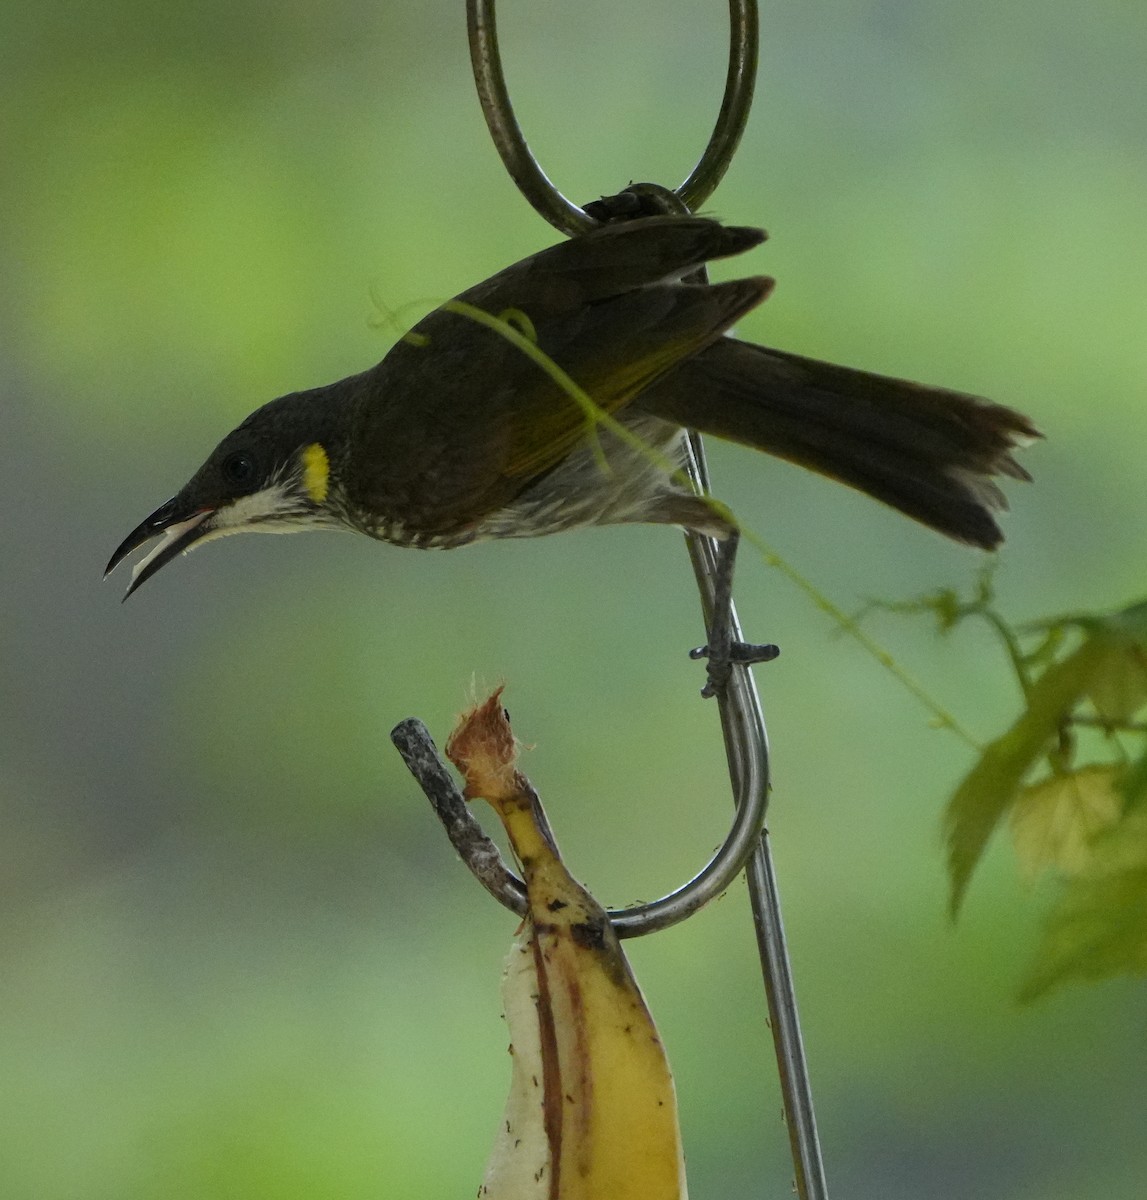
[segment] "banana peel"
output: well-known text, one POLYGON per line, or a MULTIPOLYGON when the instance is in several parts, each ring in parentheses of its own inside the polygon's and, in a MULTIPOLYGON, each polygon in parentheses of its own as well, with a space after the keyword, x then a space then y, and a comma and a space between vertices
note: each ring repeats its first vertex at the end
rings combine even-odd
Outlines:
POLYGON ((507 960, 503 980, 503 1005, 511 1037, 512 1077, 505 1113, 478 1196, 486 1200, 686 1200, 686 1184, 674 1086, 666 1055, 650 1014, 604 910, 566 871, 532 785, 516 768, 517 747, 497 690, 486 702, 465 715, 446 746, 446 754, 465 777, 467 799, 484 797, 499 815, 522 868, 528 890, 529 910, 507 960))

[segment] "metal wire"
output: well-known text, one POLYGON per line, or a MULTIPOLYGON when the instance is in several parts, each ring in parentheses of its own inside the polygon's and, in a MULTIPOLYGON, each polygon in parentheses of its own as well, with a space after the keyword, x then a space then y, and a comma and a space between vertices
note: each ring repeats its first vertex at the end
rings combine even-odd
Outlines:
MULTIPOLYGON (((524 196, 538 213, 559 231, 571 235, 587 231, 597 223, 582 208, 565 197, 544 172, 531 151, 514 113, 501 63, 495 15, 495 0, 467 0, 467 17, 470 52, 476 87, 489 131, 505 167, 524 196)), ((730 49, 725 91, 714 129, 703 154, 688 177, 674 191, 689 210, 696 210, 708 199, 725 174, 742 135, 751 106, 757 70, 759 34, 756 0, 730 0, 730 49)))
MULTIPOLYGON (((794 1170, 794 1189, 800 1200, 827 1200, 828 1194, 809 1076, 768 833, 763 829, 744 865, 762 971, 794 1170)), ((762 707, 750 668, 734 667, 728 690, 717 698, 735 804, 740 804, 753 786, 769 789, 769 748, 762 707)), ((712 619, 719 545, 714 539, 690 531, 686 538, 708 629, 712 619)), ((690 459, 686 467, 691 479, 708 494, 709 480, 702 439, 693 431, 689 438, 690 459)), ((735 607, 731 605, 730 622, 733 640, 742 640, 743 635, 735 607)))

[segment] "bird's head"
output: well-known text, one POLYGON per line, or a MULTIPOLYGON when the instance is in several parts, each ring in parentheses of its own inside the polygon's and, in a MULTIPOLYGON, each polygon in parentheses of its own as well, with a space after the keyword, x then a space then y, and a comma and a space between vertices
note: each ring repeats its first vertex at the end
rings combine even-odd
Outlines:
POLYGON ((339 527, 341 520, 335 497, 336 474, 341 456, 340 397, 329 396, 329 388, 285 396, 260 408, 224 438, 186 485, 173 497, 146 518, 124 540, 109 559, 107 574, 134 551, 154 538, 162 539, 134 567, 125 598, 176 556, 214 538, 242 532, 292 532, 306 529, 339 527))

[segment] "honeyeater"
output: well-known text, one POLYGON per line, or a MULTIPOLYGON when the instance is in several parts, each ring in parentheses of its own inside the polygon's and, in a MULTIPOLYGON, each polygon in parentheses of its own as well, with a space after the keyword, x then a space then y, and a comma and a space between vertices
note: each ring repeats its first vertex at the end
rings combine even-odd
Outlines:
MULTIPOLYGON (((669 524, 707 533, 735 546, 737 526, 726 510, 693 493, 678 472, 687 427, 764 451, 850 485, 953 539, 991 550, 1003 539, 994 514, 1006 505, 994 477, 1029 478, 1011 452, 1038 433, 1021 413, 980 398, 829 364, 739 340, 726 331, 771 292, 772 280, 757 276, 709 285, 691 274, 708 261, 744 252, 764 240, 764 232, 699 217, 662 215, 601 226, 513 264, 428 315, 375 366, 333 384, 286 395, 260 407, 224 438, 181 490, 138 525, 114 551, 108 570, 154 537, 162 539, 134 568, 128 595, 177 555, 213 538, 237 532, 348 528, 397 545, 447 549, 487 538, 536 536, 587 525, 619 523, 669 524)), ((709 669, 723 678, 715 650, 709 669)))

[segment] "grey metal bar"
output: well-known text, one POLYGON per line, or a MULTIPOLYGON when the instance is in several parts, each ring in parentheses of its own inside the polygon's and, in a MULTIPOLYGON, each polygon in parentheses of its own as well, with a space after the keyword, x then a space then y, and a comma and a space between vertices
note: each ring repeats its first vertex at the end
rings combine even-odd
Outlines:
MULTIPOLYGON (((794 1169, 796 1193, 801 1200, 827 1200, 828 1195, 811 1088, 772 857, 766 829, 761 836, 746 865, 746 881, 752 909, 794 1169)), ((735 802, 749 783, 769 791, 769 754, 767 732, 757 687, 750 668, 734 666, 728 692, 717 698, 735 802)), ((699 533, 685 534, 708 629, 712 615, 719 543, 699 533)), ((701 437, 693 432, 688 440, 691 457, 687 470, 698 489, 709 491, 709 476, 701 437)), ((735 607, 730 617, 734 641, 743 637, 735 607)))

